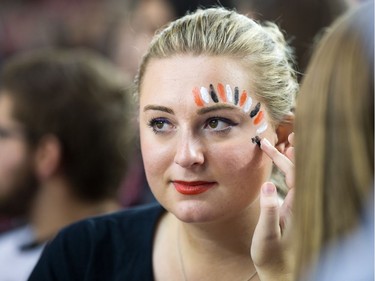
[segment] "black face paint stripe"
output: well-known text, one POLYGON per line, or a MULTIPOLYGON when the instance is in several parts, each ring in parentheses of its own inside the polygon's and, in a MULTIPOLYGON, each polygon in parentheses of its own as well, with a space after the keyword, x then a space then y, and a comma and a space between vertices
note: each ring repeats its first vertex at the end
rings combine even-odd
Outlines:
POLYGON ((252 118, 256 116, 258 113, 260 109, 260 102, 258 102, 255 107, 250 113, 250 117, 252 118))
POLYGON ((210 89, 210 93, 212 100, 216 103, 220 102, 219 101, 218 97, 212 84, 211 83, 209 87, 210 89))
POLYGON ((252 143, 257 144, 260 148, 261 144, 261 140, 258 136, 254 136, 256 137, 251 138, 252 143))
POLYGON ((237 105, 239 100, 239 88, 237 87, 235 87, 234 92, 234 104, 237 105))

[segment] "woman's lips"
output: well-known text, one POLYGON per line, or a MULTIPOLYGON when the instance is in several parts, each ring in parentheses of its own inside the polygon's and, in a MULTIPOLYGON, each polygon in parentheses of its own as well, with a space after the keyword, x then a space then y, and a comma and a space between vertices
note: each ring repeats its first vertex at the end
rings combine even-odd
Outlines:
POLYGON ((208 190, 213 187, 216 183, 216 182, 196 181, 189 182, 185 181, 173 181, 176 190, 180 193, 186 195, 195 195, 200 194, 208 190))

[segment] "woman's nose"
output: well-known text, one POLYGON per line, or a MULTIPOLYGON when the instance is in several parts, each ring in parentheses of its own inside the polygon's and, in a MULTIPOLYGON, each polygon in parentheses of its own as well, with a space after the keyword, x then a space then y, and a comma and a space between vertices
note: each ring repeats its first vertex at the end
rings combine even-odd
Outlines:
POLYGON ((194 139, 191 137, 181 136, 181 141, 177 144, 175 157, 174 160, 175 163, 184 168, 190 168, 194 166, 201 165, 204 163, 204 155, 203 153, 201 144, 200 144, 199 140, 194 139))

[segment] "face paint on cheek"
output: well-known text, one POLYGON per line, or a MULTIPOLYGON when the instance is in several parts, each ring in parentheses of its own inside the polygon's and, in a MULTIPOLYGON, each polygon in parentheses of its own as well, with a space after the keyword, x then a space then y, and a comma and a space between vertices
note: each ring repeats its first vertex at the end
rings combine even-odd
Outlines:
POLYGON ((253 124, 256 126, 258 126, 256 131, 257 135, 251 139, 253 143, 257 144, 260 148, 260 139, 258 135, 266 131, 268 127, 268 124, 266 120, 264 120, 264 111, 262 111, 260 110, 261 104, 258 102, 254 109, 250 112, 250 118, 254 118, 253 124))
POLYGON ((244 113, 248 113, 249 112, 252 105, 252 99, 249 95, 246 100, 244 105, 243 108, 244 113))
POLYGON ((260 109, 260 105, 261 106, 259 102, 258 102, 255 107, 250 113, 250 118, 251 118, 255 117, 258 113, 260 109))
POLYGON ((261 138, 260 140, 259 136, 256 136, 252 138, 251 137, 252 143, 257 144, 260 148, 261 142, 260 144, 261 138))
POLYGON ((259 134, 263 133, 268 127, 268 126, 267 122, 263 122, 259 128, 258 128, 256 132, 259 134))
POLYGON ((254 121, 254 125, 258 125, 263 119, 264 114, 263 111, 259 111, 259 112, 255 118, 254 121))

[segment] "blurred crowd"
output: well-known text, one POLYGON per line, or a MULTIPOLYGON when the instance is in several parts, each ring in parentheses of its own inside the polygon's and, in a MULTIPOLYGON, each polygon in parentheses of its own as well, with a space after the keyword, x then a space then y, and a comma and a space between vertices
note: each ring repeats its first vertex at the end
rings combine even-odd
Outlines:
POLYGON ((294 0, 224 0, 220 1, 210 0, 179 1, 175 0, 109 0, 105 1, 95 0, 3 0, 0 4, 0 62, 17 53, 26 50, 44 47, 60 47, 64 48, 79 47, 86 47, 98 51, 111 59, 124 70, 124 74, 131 80, 135 74, 139 60, 156 30, 170 21, 198 8, 219 5, 229 8, 233 8, 242 13, 248 14, 257 19, 275 21, 286 33, 292 45, 296 50, 297 61, 301 63, 300 69, 302 72, 306 65, 314 38, 322 28, 328 26, 340 15, 359 0, 329 0, 320 1, 304 0, 300 1, 294 0))

